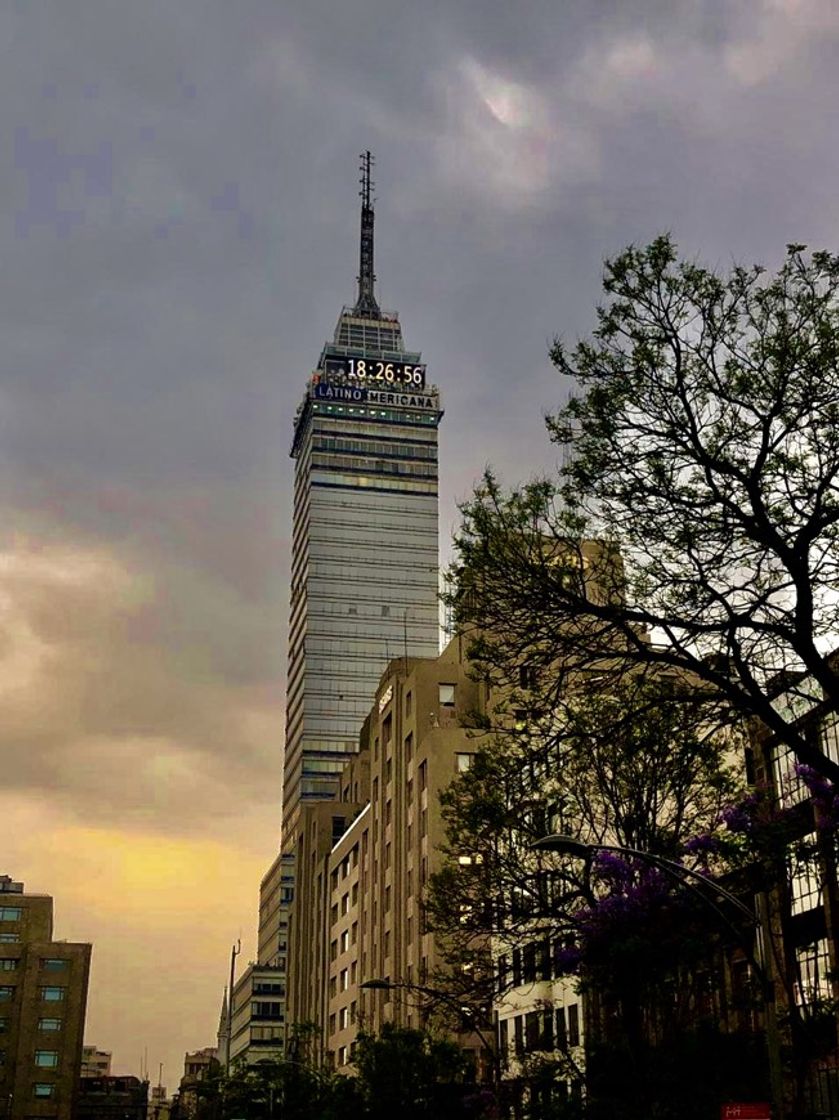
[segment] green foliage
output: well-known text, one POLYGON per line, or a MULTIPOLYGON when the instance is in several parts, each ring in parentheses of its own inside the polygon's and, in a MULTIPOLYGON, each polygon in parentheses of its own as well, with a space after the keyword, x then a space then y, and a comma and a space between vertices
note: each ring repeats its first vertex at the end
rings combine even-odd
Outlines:
POLYGON ((371 1120, 392 1120, 396 1117, 412 1120, 444 1120, 465 1117, 472 1111, 470 1101, 475 1099, 474 1069, 463 1051, 450 1040, 435 1038, 424 1031, 407 1029, 385 1023, 378 1037, 365 1032, 359 1033, 354 1059, 366 1115, 371 1120))
POLYGON ((462 1050, 449 1040, 434 1037, 426 1032, 385 1025, 378 1036, 363 1032, 358 1036, 355 1060, 356 1076, 345 1076, 316 1064, 314 1056, 317 1028, 305 1024, 294 1031, 290 1047, 296 1058, 263 1060, 250 1066, 238 1061, 227 1076, 219 1070, 213 1077, 199 1083, 198 1120, 343 1120, 392 1120, 393 1116, 411 1120, 481 1120, 490 1104, 475 1085, 473 1066, 462 1050))
POLYGON ((719 720, 732 711, 758 718, 804 762, 837 781, 839 767, 797 728, 788 700, 810 703, 806 680, 839 709, 839 678, 824 648, 839 630, 839 307, 839 258, 792 245, 776 276, 757 268, 734 267, 726 277, 679 257, 671 239, 662 236, 645 248, 630 247, 605 266, 606 301, 592 337, 570 349, 558 340, 551 353, 558 370, 576 384, 571 402, 547 422, 551 438, 569 449, 562 473, 506 493, 490 473, 462 513, 454 601, 461 624, 477 628, 474 652, 488 678, 512 679, 512 671, 525 664, 560 667, 556 677, 598 669, 608 653, 626 671, 673 669, 719 700, 719 720))
MULTIPOLYGON (((566 940, 580 946, 592 928, 592 906, 607 887, 605 873, 598 878, 581 858, 535 857, 528 846, 551 831, 567 834, 591 844, 617 844, 684 861, 709 871, 707 848, 691 854, 689 841, 716 828, 724 808, 744 793, 731 760, 741 746, 737 736, 706 733, 702 723, 703 704, 677 699, 666 700, 643 678, 633 681, 617 678, 611 692, 581 688, 555 700, 550 716, 512 723, 502 709, 494 732, 483 737, 470 770, 460 776, 441 797, 447 832, 447 863, 431 880, 427 911, 449 965, 446 980, 460 995, 488 1002, 500 982, 486 967, 486 936, 502 939, 508 953, 531 942, 566 940)), ((607 939, 611 961, 627 960, 627 970, 635 974, 637 965, 618 929, 607 939)), ((650 981, 671 963, 665 953, 653 952, 646 969, 650 981)), ((708 953, 707 931, 701 921, 696 956, 708 953)), ((632 875, 641 894, 648 888, 641 865, 632 875)), ((540 695, 541 683, 533 679, 528 695, 531 702, 540 695)), ((685 952, 692 943, 682 932, 674 939, 685 952)), ((724 855, 714 856, 718 869, 727 866, 724 855)), ((501 985, 514 983, 509 972, 501 985)), ((671 889, 665 878, 665 900, 671 889)))

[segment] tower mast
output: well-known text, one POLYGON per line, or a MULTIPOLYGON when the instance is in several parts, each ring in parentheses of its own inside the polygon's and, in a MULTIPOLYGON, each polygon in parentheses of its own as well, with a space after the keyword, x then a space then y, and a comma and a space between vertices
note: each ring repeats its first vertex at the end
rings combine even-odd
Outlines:
POLYGON ((380 318, 380 310, 374 294, 375 275, 374 270, 374 214, 372 192, 373 188, 372 171, 374 160, 369 149, 360 155, 360 196, 362 200, 360 234, 360 257, 358 281, 358 296, 354 311, 357 316, 369 318, 380 318))

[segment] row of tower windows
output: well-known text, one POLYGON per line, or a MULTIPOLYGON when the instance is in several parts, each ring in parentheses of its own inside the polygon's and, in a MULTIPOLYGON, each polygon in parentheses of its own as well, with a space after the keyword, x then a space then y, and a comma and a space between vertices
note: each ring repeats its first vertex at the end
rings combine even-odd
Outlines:
POLYGON ((344 452, 381 457, 387 459, 427 459, 436 461, 437 451, 434 443, 389 443, 366 440, 316 436, 313 442, 313 450, 317 452, 344 452))
POLYGON ((437 469, 436 464, 419 463, 415 461, 403 463, 392 460, 378 460, 322 454, 314 454, 313 459, 313 467, 334 468, 344 471, 391 475, 395 474, 419 477, 437 478, 437 469))

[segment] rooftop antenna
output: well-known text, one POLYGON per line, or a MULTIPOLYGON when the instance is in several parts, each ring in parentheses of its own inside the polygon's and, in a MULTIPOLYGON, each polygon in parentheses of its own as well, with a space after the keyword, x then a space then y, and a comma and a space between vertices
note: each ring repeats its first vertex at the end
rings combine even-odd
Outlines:
POLYGON ((374 294, 374 284, 376 279, 374 269, 374 222, 372 169, 375 161, 369 149, 360 155, 360 196, 362 201, 360 233, 360 257, 358 281, 358 296, 354 311, 357 316, 369 318, 380 318, 380 310, 374 294))

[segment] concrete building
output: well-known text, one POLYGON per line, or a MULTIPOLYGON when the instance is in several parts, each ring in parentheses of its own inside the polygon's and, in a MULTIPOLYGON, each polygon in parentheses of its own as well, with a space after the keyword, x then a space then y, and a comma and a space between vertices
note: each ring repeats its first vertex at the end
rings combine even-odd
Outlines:
POLYGON ((179 1084, 178 1101, 178 1115, 182 1117, 194 1117, 198 1109, 200 1086, 219 1066, 216 1047, 206 1047, 193 1052, 184 1053, 184 1072, 179 1084))
POLYGON ((83 1078, 81 1082, 73 1120, 148 1120, 148 1082, 133 1076, 99 1076, 83 1078))
POLYGON ((93 1046, 84 1045, 82 1051, 81 1076, 85 1078, 90 1077, 107 1077, 111 1075, 111 1068, 112 1052, 100 1050, 93 1046))
MULTIPOLYGON (((410 988, 425 984, 439 962, 432 934, 423 926, 422 898, 429 876, 440 867, 445 833, 438 795, 460 771, 468 767, 477 744, 471 718, 484 702, 483 688, 470 678, 460 642, 456 638, 438 658, 393 659, 381 679, 360 740, 361 753, 347 764, 342 774, 338 805, 307 807, 303 815, 310 833, 301 835, 297 895, 292 910, 292 942, 296 951, 290 965, 289 1022, 316 1022, 321 1026, 323 1052, 338 1069, 350 1065, 359 1022, 374 1033, 387 1021, 414 1028, 424 1022, 422 994, 410 988), (364 991, 360 985, 373 978, 407 986, 397 991, 364 991), (344 808, 346 829, 336 838, 332 837, 331 824, 344 808)), ((467 1049, 480 1051, 482 1043, 470 1034, 460 1039, 467 1049)))
POLYGON ((80 1076, 91 949, 91 945, 53 940, 53 901, 50 896, 25 893, 23 884, 0 875, 0 1100, 6 1104, 6 1120, 71 1120, 80 1076))
POLYGON ((230 1065, 240 1061, 251 1064, 262 1060, 281 1058, 284 1050, 285 1014, 285 968, 250 962, 242 975, 234 984, 231 1020, 230 1065))

